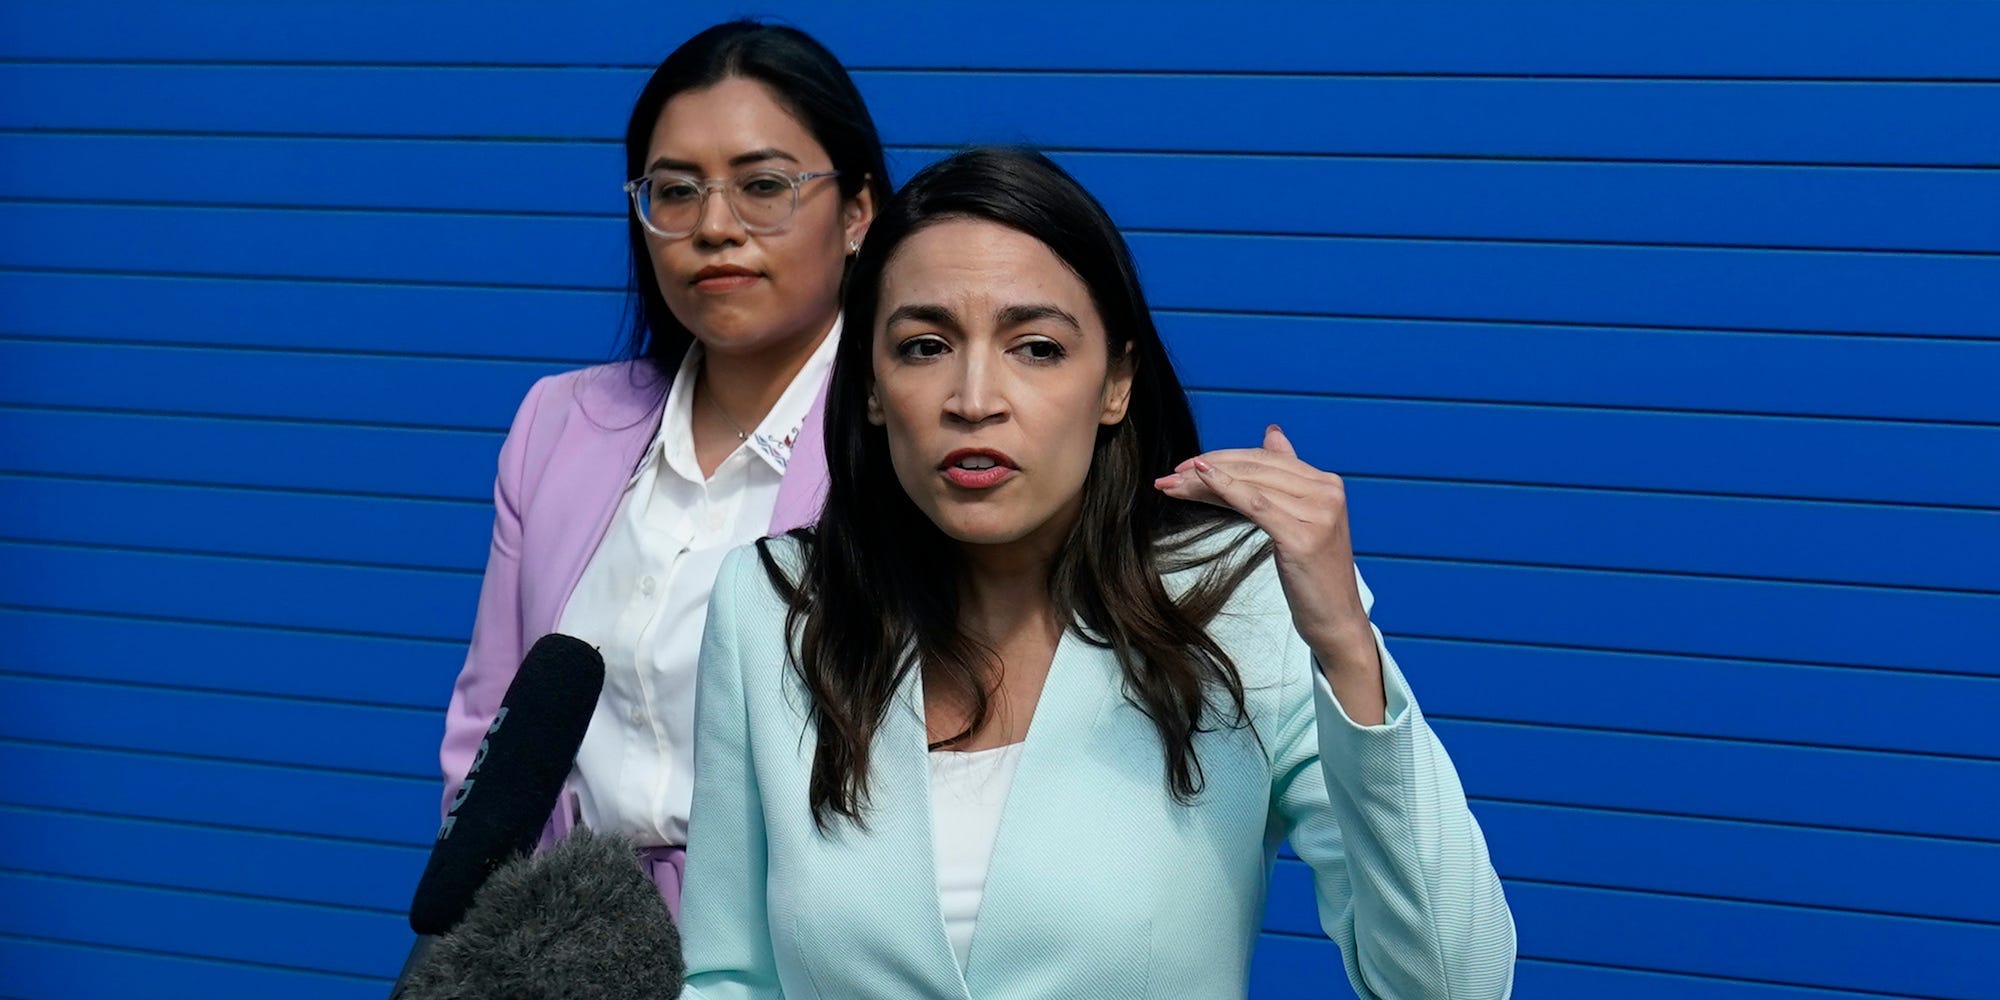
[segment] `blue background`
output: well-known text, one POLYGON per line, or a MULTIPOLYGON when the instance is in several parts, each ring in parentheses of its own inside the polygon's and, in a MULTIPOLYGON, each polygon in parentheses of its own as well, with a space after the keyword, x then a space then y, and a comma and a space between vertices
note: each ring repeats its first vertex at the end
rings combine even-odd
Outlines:
MULTIPOLYGON (((1517 914, 1520 997, 1736 1000, 2000 996, 2000 136, 2000 4, 1933 1, 1064 4, 1035 0, 984 11, 912 1, 841 6, 783 1, 760 6, 815 31, 853 68, 892 150, 897 179, 966 140, 1033 141, 1070 166, 1126 226, 1211 445, 1245 444, 1276 419, 1314 462, 1349 476, 1357 543, 1391 641, 1461 771, 1517 914)), ((402 915, 435 824, 441 710, 462 656, 487 543, 494 457, 512 408, 535 377, 613 354, 624 282, 620 133, 633 96, 659 57, 730 8, 690 3, 90 2, 0 4, 0 996, 379 998, 410 940, 402 915)), ((1258 998, 1347 995, 1297 862, 1280 863, 1252 990, 1258 998)))

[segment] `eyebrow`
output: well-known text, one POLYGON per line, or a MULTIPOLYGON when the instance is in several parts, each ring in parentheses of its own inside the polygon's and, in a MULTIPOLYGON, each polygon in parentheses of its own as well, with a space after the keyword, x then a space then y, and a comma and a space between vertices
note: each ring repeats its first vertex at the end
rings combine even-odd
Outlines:
POLYGON ((911 321, 956 328, 957 322, 950 310, 940 305, 930 304, 912 304, 899 306, 891 312, 885 321, 885 326, 893 326, 900 322, 911 321))
POLYGON ((1001 326, 1013 326, 1022 325, 1041 320, 1053 320, 1066 324, 1077 332, 1081 332, 1081 325, 1074 315, 1052 304, 1037 303, 1008 306, 1000 310, 997 317, 1001 326))
MULTIPOLYGON (((798 158, 783 150, 773 147, 767 147, 740 154, 728 160, 728 167, 737 168, 777 160, 785 160, 796 164, 801 162, 798 158)), ((699 165, 690 161, 661 157, 654 161, 649 168, 649 172, 662 170, 691 173, 698 173, 702 170, 699 165)))
MULTIPOLYGON (((997 312, 996 319, 1001 327, 1017 326, 1041 320, 1054 320, 1067 325, 1077 332, 1081 332, 1081 325, 1071 313, 1052 304, 1037 303, 1005 306, 997 312)), ((890 313, 885 321, 885 326, 892 326, 901 321, 914 321, 955 328, 959 325, 955 316, 947 307, 934 304, 911 304, 898 307, 890 313)))

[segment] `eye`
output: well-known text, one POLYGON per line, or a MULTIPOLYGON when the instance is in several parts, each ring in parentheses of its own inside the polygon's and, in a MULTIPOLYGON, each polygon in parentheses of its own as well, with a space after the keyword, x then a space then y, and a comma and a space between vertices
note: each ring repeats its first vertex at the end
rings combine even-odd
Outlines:
POLYGON ((907 360, 930 360, 941 356, 947 351, 947 345, 942 339, 932 335, 920 335, 903 341, 896 346, 897 355, 907 360))
POLYGON ((1041 363, 1051 363, 1059 360, 1066 355, 1065 349, 1056 341, 1045 339, 1028 340, 1014 348, 1030 361, 1041 363))
POLYGON ((737 180, 737 189, 742 194, 755 199, 775 199, 784 196, 791 187, 785 177, 776 174, 760 173, 745 176, 737 180))
POLYGON ((700 186, 691 179, 679 177, 663 177, 653 179, 651 198, 666 204, 683 204, 696 200, 700 194, 700 186))

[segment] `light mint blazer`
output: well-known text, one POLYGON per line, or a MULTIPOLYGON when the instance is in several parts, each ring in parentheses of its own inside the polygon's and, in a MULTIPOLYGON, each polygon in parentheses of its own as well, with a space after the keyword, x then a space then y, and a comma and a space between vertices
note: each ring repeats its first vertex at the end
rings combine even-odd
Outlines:
MULTIPOLYGON (((708 1000, 839 1000, 1243 998, 1275 853, 1285 839, 1312 869, 1322 925, 1342 953, 1347 979, 1364 999, 1496 998, 1510 993, 1516 942, 1510 912, 1454 769, 1385 647, 1381 651, 1388 707, 1385 725, 1359 726, 1346 717, 1293 625, 1270 560, 1244 582, 1210 630, 1243 674, 1254 730, 1221 728, 1196 739, 1207 788, 1192 804, 1178 804, 1167 791, 1161 745, 1151 722, 1123 696, 1115 657, 1071 631, 1060 640, 1005 806, 967 964, 962 974, 945 934, 936 885, 921 677, 913 670, 875 737, 866 829, 841 821, 825 835, 813 823, 807 795, 815 742, 804 719, 805 692, 788 663, 783 604, 752 547, 727 557, 711 600, 699 667, 696 770, 682 915, 690 997, 708 1000)), ((800 546, 789 538, 769 543, 795 579, 800 546)), ((1341 995, 1330 966, 1324 996, 1341 995)))

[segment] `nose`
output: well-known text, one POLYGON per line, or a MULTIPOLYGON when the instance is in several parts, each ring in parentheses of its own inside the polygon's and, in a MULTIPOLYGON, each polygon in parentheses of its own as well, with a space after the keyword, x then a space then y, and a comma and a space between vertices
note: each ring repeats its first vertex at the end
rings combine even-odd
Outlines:
POLYGON ((1010 410, 999 366, 979 352, 967 351, 959 356, 966 359, 959 368, 957 382, 946 402, 946 412, 951 417, 966 424, 977 425, 1005 418, 1010 410))
POLYGON ((694 235, 699 242, 709 246, 739 245, 745 240, 745 234, 731 204, 726 191, 721 185, 703 188, 700 221, 694 235))

